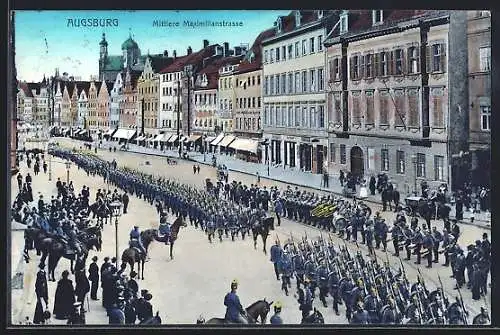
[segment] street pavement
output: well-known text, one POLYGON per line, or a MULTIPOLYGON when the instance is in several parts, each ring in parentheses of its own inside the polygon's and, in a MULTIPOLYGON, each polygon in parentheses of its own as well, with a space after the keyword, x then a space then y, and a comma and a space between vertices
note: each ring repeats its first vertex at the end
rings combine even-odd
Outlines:
MULTIPOLYGON (((227 166, 228 170, 242 173, 254 176, 255 181, 257 177, 257 173, 261 176, 261 180, 266 179, 283 182, 295 186, 304 187, 318 191, 333 193, 342 195, 343 189, 337 176, 331 175, 329 179, 329 188, 324 188, 322 182, 322 175, 314 174, 308 172, 304 172, 297 168, 288 168, 270 166, 268 175, 268 169, 266 165, 250 162, 246 162, 229 155, 221 154, 216 154, 217 160, 217 164, 223 164, 227 166)), ((140 146, 135 144, 129 143, 128 152, 132 152, 163 157, 171 157, 178 158, 178 150, 166 150, 162 151, 158 148, 140 146)), ((491 215, 489 211, 474 214, 474 223, 470 220, 472 213, 465 210, 461 223, 474 225, 487 229, 491 229, 491 215)), ((197 163, 211 166, 212 162, 212 153, 204 154, 192 151, 188 153, 189 159, 197 163)), ((121 147, 116 142, 110 141, 103 141, 101 148, 104 149, 121 147)), ((364 201, 381 204, 381 197, 378 193, 375 196, 369 195, 364 201)), ((404 197, 408 194, 404 187, 395 185, 401 193, 401 201, 404 201, 404 197)), ((66 138, 57 138, 57 141, 77 143, 83 143, 66 138)), ((455 218, 455 206, 451 206, 450 217, 455 218)), ((357 193, 359 196, 359 186, 357 186, 357 193)), ((409 185, 414 182, 408 181, 409 185)))
MULTIPOLYGON (((239 295, 243 305, 247 306, 256 301, 265 298, 269 301, 279 300, 284 304, 283 315, 285 323, 300 323, 301 316, 296 299, 291 296, 286 297, 274 275, 273 268, 268 255, 264 255, 260 238, 256 251, 249 239, 232 241, 228 239, 210 244, 204 233, 189 226, 181 231, 174 248, 174 261, 168 258, 168 247, 154 241, 149 250, 151 259, 146 265, 145 280, 139 282, 140 288, 147 288, 153 295, 152 303, 154 311, 159 311, 164 323, 180 323, 193 324, 201 314, 207 319, 224 316, 225 310, 223 299, 233 277, 240 281, 239 295)), ((147 173, 174 179, 198 187, 204 187, 205 178, 216 179, 216 170, 208 165, 202 168, 199 175, 193 175, 192 162, 179 160, 176 166, 167 165, 165 157, 147 156, 130 152, 111 153, 107 150, 98 150, 98 155, 108 160, 116 159, 119 166, 138 168, 147 173)), ((128 235, 135 223, 142 229, 157 228, 158 220, 154 207, 135 197, 131 197, 129 213, 119 219, 119 245, 120 253, 127 247, 128 235)), ((26 270, 24 292, 27 297, 20 300, 13 295, 13 312, 17 311, 16 320, 24 319, 26 315, 32 317, 35 305, 34 283, 33 279, 36 272, 36 263, 31 261, 26 270)), ((445 291, 452 301, 458 292, 453 289, 455 281, 450 277, 452 269, 436 264, 428 270, 423 262, 421 270, 429 290, 439 286, 438 273, 441 278, 445 291)), ((284 219, 282 225, 274 230, 266 243, 268 252, 276 236, 283 242, 292 235, 297 239, 307 233, 309 238, 316 238, 320 233, 318 229, 284 219)), ((54 180, 48 184, 47 174, 32 178, 34 191, 42 189, 49 194, 55 191, 56 176, 65 179, 66 170, 60 159, 54 159, 53 168, 54 180)), ((98 188, 107 188, 101 178, 91 178, 73 166, 70 174, 76 189, 80 190, 83 185, 90 186, 92 198, 98 188)), ((103 232, 103 252, 91 252, 89 259, 96 253, 99 257, 99 266, 105 256, 115 256, 114 226, 106 225, 103 232)), ((461 225, 460 245, 464 247, 480 238, 486 229, 471 225, 461 225)), ((489 309, 491 298, 490 291, 485 300, 473 301, 469 290, 463 288, 461 293, 470 312, 469 320, 479 312, 481 305, 489 309)), ((323 308, 317 298, 313 304, 323 313, 326 323, 346 324, 344 307, 340 308, 341 315, 336 317, 331 307, 331 298, 327 298, 329 308, 323 308)), ((106 314, 99 302, 90 301, 90 311, 87 315, 87 324, 107 324, 106 314)), ((415 281, 418 273, 414 255, 412 261, 404 262, 409 281, 415 281)), ((257 182, 254 176, 235 172, 230 174, 230 178, 248 184, 257 182)), ((56 271, 56 279, 60 278, 61 272, 69 267, 69 261, 62 259, 56 271)), ((395 268, 399 268, 399 259, 392 256, 392 246, 389 246, 389 263, 395 268)), ((261 184, 270 186, 287 187, 284 183, 262 179, 261 184)), ((49 302, 52 307, 56 283, 49 283, 49 302)), ((382 212, 382 216, 392 223, 394 213, 382 212)), ((386 254, 377 250, 378 260, 386 260, 386 254)), ((356 244, 346 243, 351 252, 357 252, 356 244)), ((335 236, 331 236, 338 246, 344 243, 335 236)), ((61 145, 76 145, 72 142, 59 141, 61 145)), ((13 197, 18 185, 13 178, 13 197)), ((358 245, 364 254, 368 253, 364 245, 358 245)), ((443 222, 432 222, 441 230, 443 222)), ((22 241, 17 241, 17 246, 22 245, 22 241)), ((380 210, 375 204, 373 210, 380 210)), ((13 259, 12 264, 20 261, 13 259)))

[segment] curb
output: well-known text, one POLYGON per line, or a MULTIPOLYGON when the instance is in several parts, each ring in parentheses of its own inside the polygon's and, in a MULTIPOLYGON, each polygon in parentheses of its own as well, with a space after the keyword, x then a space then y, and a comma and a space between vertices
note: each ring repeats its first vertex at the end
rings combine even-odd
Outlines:
MULTIPOLYGON (((320 188, 316 186, 305 185, 294 182, 279 179, 266 176, 259 176, 263 179, 265 179, 288 184, 295 186, 308 188, 323 192, 327 192, 335 194, 340 196, 344 196, 341 192, 325 189, 320 188)), ((211 166, 213 163, 200 161, 190 158, 186 159, 171 155, 167 154, 151 153, 140 152, 130 149, 122 152, 129 152, 137 154, 148 155, 160 157, 176 158, 185 161, 189 161, 211 166)), ((489 224, 485 221, 476 219, 475 221, 484 222, 485 224, 472 223, 469 221, 460 220, 459 223, 478 227, 484 229, 491 230, 491 224, 489 224)), ((226 168, 231 171, 253 176, 255 174, 249 172, 228 167, 226 168)), ((374 204, 381 205, 379 201, 366 198, 362 201, 374 204)))

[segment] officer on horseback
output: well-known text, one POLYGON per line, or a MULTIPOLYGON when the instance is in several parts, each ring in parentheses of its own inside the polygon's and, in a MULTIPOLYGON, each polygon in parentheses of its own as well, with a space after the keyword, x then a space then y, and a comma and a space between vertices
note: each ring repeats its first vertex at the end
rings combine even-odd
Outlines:
POLYGON ((226 320, 233 323, 246 324, 249 322, 242 316, 245 315, 246 317, 246 312, 243 308, 241 304, 238 296, 236 293, 238 287, 238 283, 235 278, 231 283, 231 292, 227 293, 224 299, 224 305, 227 307, 225 317, 226 320))
POLYGON ((130 240, 129 245, 132 247, 137 248, 145 255, 147 255, 147 253, 142 243, 140 234, 139 227, 138 226, 134 226, 133 230, 130 233, 130 240))
POLYGON ((171 226, 167 221, 165 216, 163 216, 160 218, 159 233, 165 236, 165 244, 169 244, 170 243, 171 231, 171 226))

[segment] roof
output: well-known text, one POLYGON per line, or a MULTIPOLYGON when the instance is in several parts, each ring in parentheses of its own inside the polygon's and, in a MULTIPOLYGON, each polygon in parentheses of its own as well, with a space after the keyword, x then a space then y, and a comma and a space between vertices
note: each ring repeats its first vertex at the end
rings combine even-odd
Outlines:
MULTIPOLYGON (((142 72, 141 71, 129 70, 132 89, 133 90, 136 88, 138 80, 141 75, 142 72)), ((126 81, 126 70, 123 74, 122 72, 122 79, 123 77, 126 81)))
POLYGON ((122 50, 134 48, 138 48, 138 47, 137 43, 133 40, 131 36, 129 36, 129 38, 123 42, 121 48, 122 50))
POLYGON ((19 89, 23 91, 25 96, 28 97, 33 97, 33 95, 28 85, 28 83, 24 82, 20 82, 19 85, 19 89))
MULTIPOLYGON (((343 38, 359 35, 360 33, 364 33, 380 31, 388 28, 395 27, 402 22, 420 18, 442 15, 445 11, 433 10, 384 10, 383 15, 383 23, 381 24, 373 25, 372 20, 372 10, 350 10, 348 14, 348 32, 342 35, 343 38)), ((325 41, 326 44, 332 43, 333 39, 339 35, 339 27, 337 27, 334 33, 329 36, 325 41)))
POLYGON ((104 71, 119 71, 123 69, 123 63, 122 56, 107 56, 105 60, 104 69, 104 71))
POLYGON ((159 72, 160 74, 167 73, 179 72, 182 71, 184 65, 190 55, 184 55, 186 56, 181 56, 176 58, 172 63, 164 68, 159 72))
POLYGON ((242 73, 254 71, 260 69, 262 64, 262 48, 261 44, 263 40, 270 38, 275 36, 276 31, 273 27, 262 32, 258 35, 249 51, 246 55, 244 60, 241 63, 236 73, 242 73), (253 56, 253 60, 249 58, 253 56))
POLYGON ((195 66, 202 63, 204 59, 214 56, 214 51, 217 44, 213 44, 215 45, 210 45, 196 52, 194 52, 189 55, 182 56, 173 61, 173 63, 161 70, 159 73, 163 74, 164 73, 180 72, 183 71, 184 66, 190 64, 195 65, 195 66))
POLYGON ((195 84, 195 90, 203 90, 216 89, 218 88, 219 70, 222 67, 226 65, 232 65, 239 64, 244 55, 240 55, 238 56, 232 56, 214 59, 210 64, 206 66, 198 72, 198 76, 197 80, 195 84), (208 85, 204 87, 200 86, 199 83, 203 74, 207 74, 208 85))
POLYGON ((154 72, 157 73, 160 71, 164 68, 173 63, 173 58, 171 57, 166 57, 163 55, 149 55, 146 57, 150 59, 151 66, 154 72))
POLYGON ((77 92, 79 96, 84 89, 85 91, 85 92, 88 96, 88 91, 90 87, 90 82, 88 81, 77 81, 75 82, 77 86, 77 92))
POLYGON ((40 94, 41 84, 39 83, 27 83, 27 85, 29 89, 31 96, 32 96, 33 89, 37 95, 40 94))

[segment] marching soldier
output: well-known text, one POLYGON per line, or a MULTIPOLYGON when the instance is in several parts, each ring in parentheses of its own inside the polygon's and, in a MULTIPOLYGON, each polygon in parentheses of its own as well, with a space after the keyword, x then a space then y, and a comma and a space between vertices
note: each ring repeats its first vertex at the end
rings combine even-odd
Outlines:
POLYGON ((370 290, 370 295, 366 296, 364 299, 364 305, 368 313, 369 317, 369 322, 375 324, 379 323, 379 318, 378 313, 381 309, 382 307, 381 302, 376 289, 375 287, 371 287, 370 290))
POLYGON ((387 225, 384 218, 383 220, 382 218, 380 226, 379 237, 383 247, 383 251, 386 252, 387 248, 387 235, 389 230, 387 225))
POLYGON ((368 313, 364 308, 363 303, 364 302, 360 301, 354 306, 356 306, 356 310, 353 314, 351 321, 350 319, 350 324, 363 324, 361 325, 369 324, 369 317, 368 313))
POLYGON ((413 240, 414 246, 415 244, 414 252, 417 256, 417 261, 413 263, 415 264, 420 264, 421 262, 421 250, 423 242, 423 239, 422 234, 419 227, 417 227, 413 240))
POLYGON ((278 281, 280 280, 280 275, 279 271, 278 264, 283 254, 283 249, 281 248, 279 240, 275 240, 275 245, 273 245, 270 250, 271 257, 270 261, 273 263, 275 274, 278 281))
POLYGON ((490 323, 490 319, 488 314, 485 308, 483 307, 481 307, 481 313, 474 317, 472 324, 475 325, 486 325, 490 323))
POLYGON ((399 257, 399 247, 400 237, 402 234, 401 229, 397 221, 395 221, 393 226, 391 230, 390 229, 393 245, 395 252, 393 255, 394 256, 399 257))
POLYGON ((373 218, 374 226, 374 231, 375 245, 375 249, 380 249, 381 239, 381 225, 382 221, 380 217, 376 215, 374 219, 373 218))
POLYGON ((288 288, 292 286, 291 285, 290 279, 293 274, 293 270, 291 257, 290 256, 286 250, 283 253, 283 254, 278 263, 278 267, 282 276, 282 290, 284 290, 286 295, 288 296, 288 288))
POLYGON ((338 272, 333 271, 333 272, 329 274, 328 282, 328 286, 330 290, 330 294, 333 298, 333 309, 336 315, 340 315, 339 313, 338 306, 340 302, 340 296, 339 279, 337 273, 338 272))
POLYGON ((325 299, 328 293, 328 270, 326 266, 326 262, 323 258, 320 262, 320 264, 316 270, 316 283, 318 283, 320 292, 319 295, 320 300, 325 308, 327 307, 326 299, 325 299))
POLYGON ((351 319, 352 314, 351 295, 351 291, 355 288, 354 285, 353 280, 350 274, 346 274, 344 273, 341 275, 345 278, 341 281, 339 288, 340 293, 342 300, 343 300, 346 307, 346 318, 349 322, 351 319))
POLYGON ((444 229, 443 232, 443 238, 442 245, 444 253, 445 258, 445 262, 442 266, 449 266, 450 264, 450 254, 449 252, 452 247, 454 244, 455 239, 454 238, 451 234, 449 234, 448 230, 444 229))
POLYGON ((396 303, 392 296, 388 298, 388 304, 382 308, 381 313, 381 324, 400 324, 402 319, 402 315, 398 312, 397 308, 396 303))
POLYGON ((438 231, 436 227, 432 227, 433 248, 433 263, 438 263, 439 261, 439 245, 443 239, 443 238, 442 234, 438 231))
POLYGON ((303 257, 301 254, 298 254, 293 257, 293 267, 295 271, 296 281, 297 291, 299 288, 301 283, 303 283, 304 279, 305 269, 303 257))
POLYGON ((369 254, 368 252, 368 256, 374 256, 375 254, 375 252, 373 248, 373 241, 374 231, 373 226, 370 221, 370 223, 367 226, 366 231, 365 229, 366 244, 368 248, 369 254))
POLYGON ((427 259, 427 268, 432 268, 432 260, 433 244, 433 240, 430 232, 428 230, 425 232, 425 236, 423 239, 423 245, 424 249, 426 249, 424 252, 427 259))
POLYGON ((304 283, 304 288, 300 288, 298 291, 298 303, 300 304, 299 308, 302 312, 302 319, 306 318, 309 314, 312 309, 313 296, 310 290, 310 282, 309 278, 305 278, 304 283))
POLYGON ((309 279, 309 287, 311 291, 312 296, 314 297, 315 295, 315 290, 317 285, 316 280, 316 267, 312 253, 310 256, 310 260, 305 264, 305 273, 306 279, 309 279))

